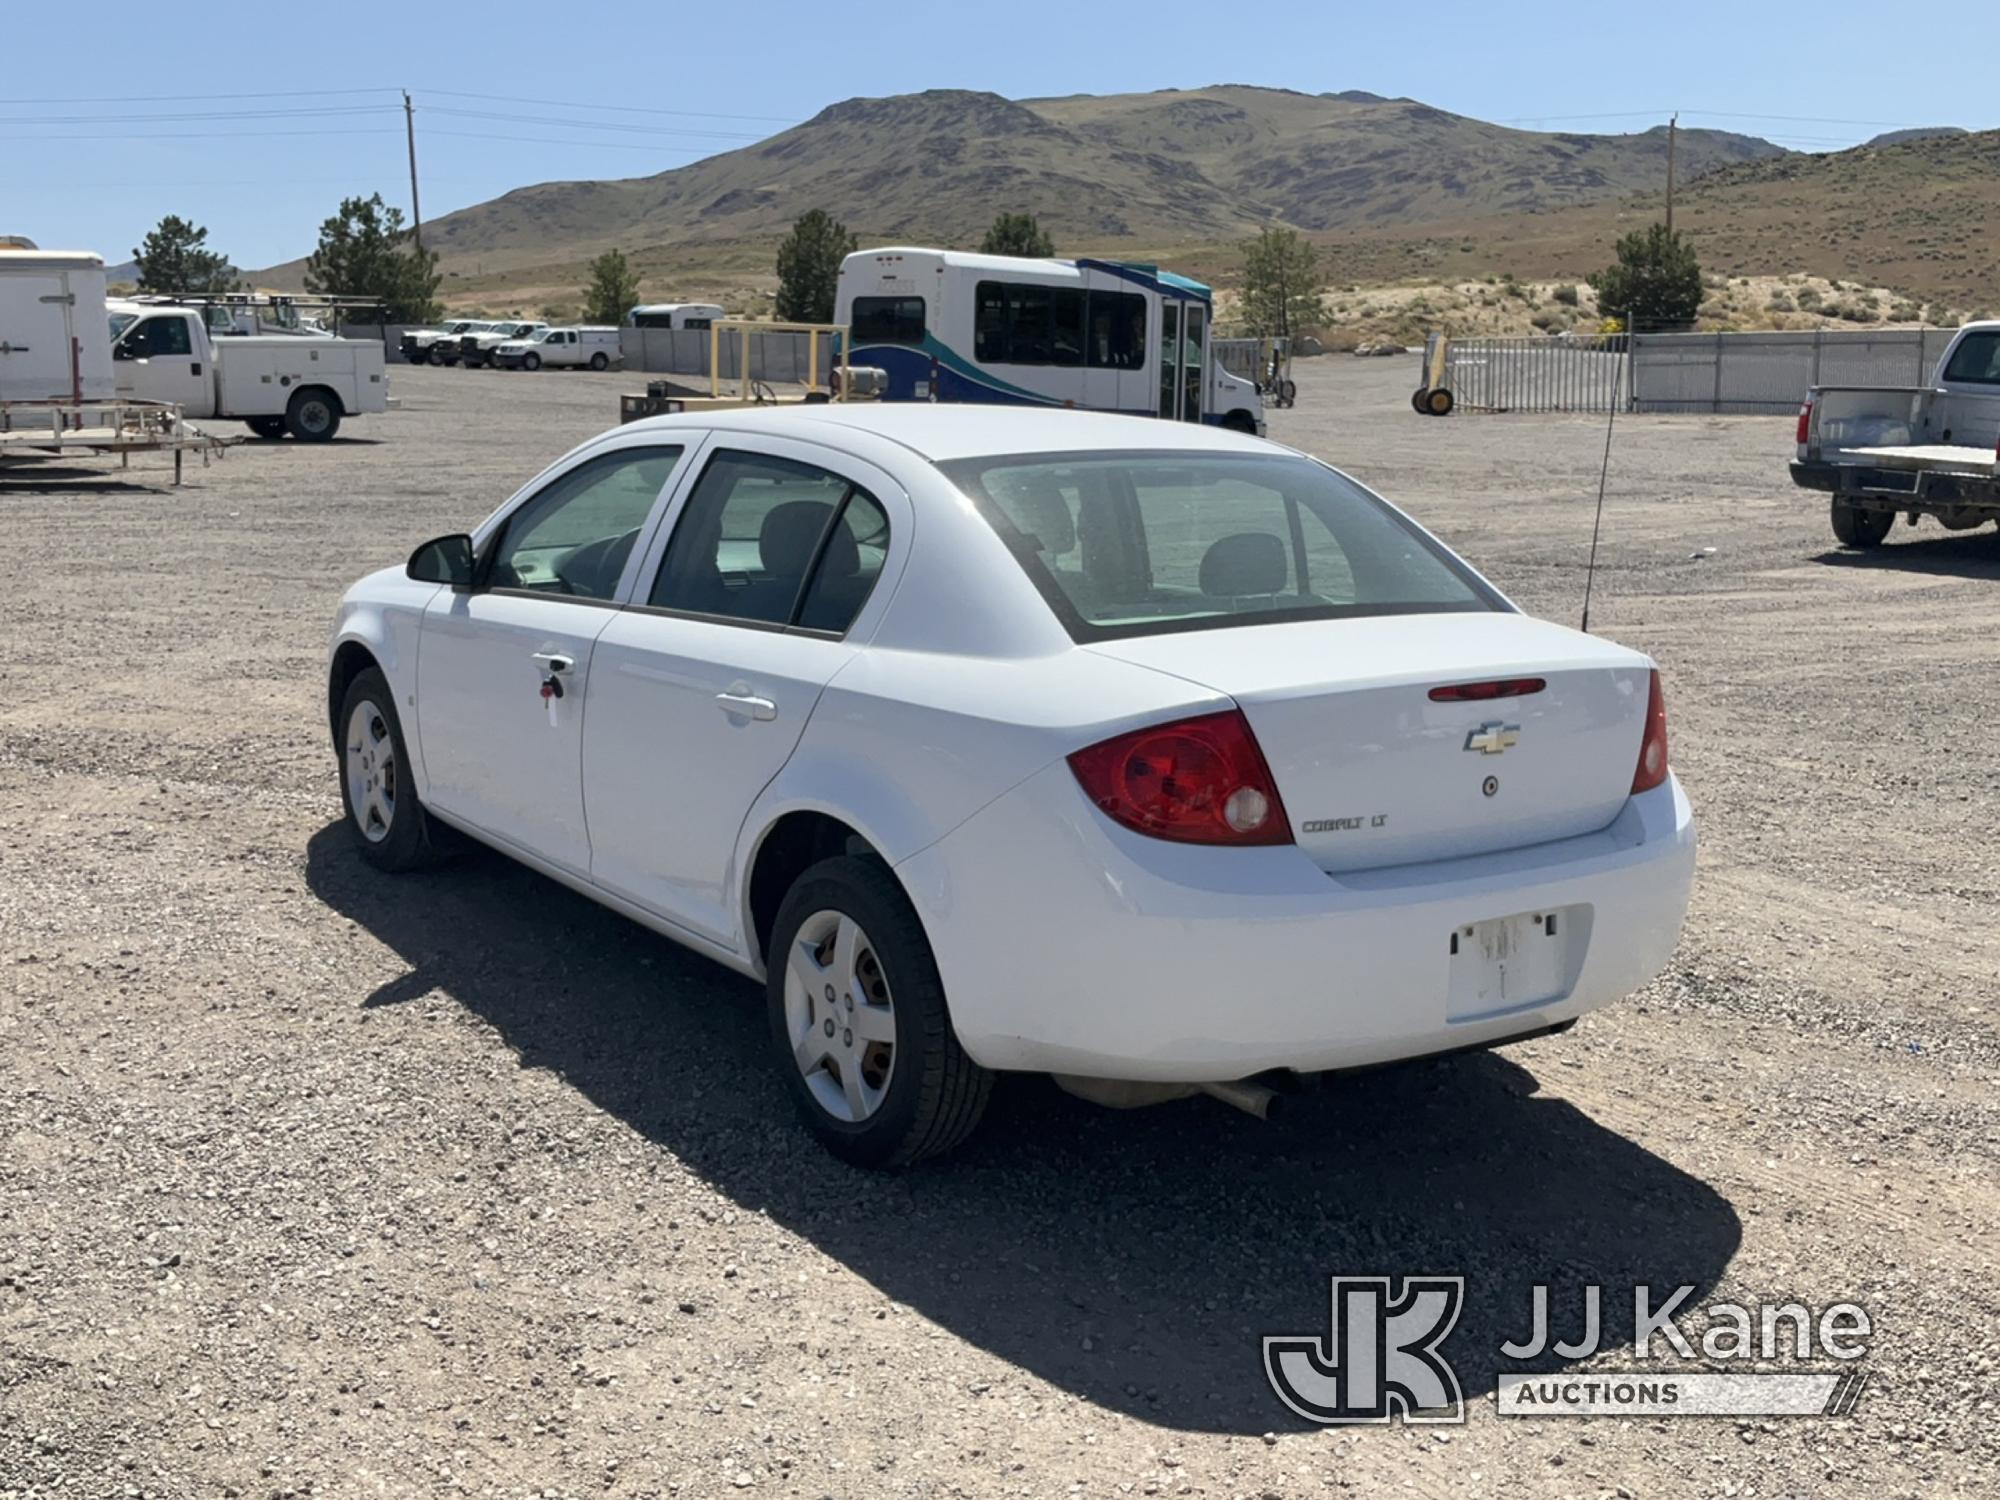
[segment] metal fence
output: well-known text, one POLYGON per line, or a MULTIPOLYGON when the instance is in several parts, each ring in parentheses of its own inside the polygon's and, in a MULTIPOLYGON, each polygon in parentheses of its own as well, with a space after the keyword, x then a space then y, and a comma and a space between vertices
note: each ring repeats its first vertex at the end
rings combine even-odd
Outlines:
POLYGON ((1815 385, 1925 386, 1955 329, 1906 329, 1696 334, 1640 334, 1632 340, 1630 408, 1638 411, 1783 414, 1795 411, 1808 388, 1815 385))
POLYGON ((1626 355, 1622 339, 1533 337, 1452 339, 1447 342, 1444 386, 1452 392, 1456 406, 1477 410, 1530 412, 1605 411, 1624 389, 1626 355))
POLYGON ((1794 412, 1809 387, 1816 385, 1926 385, 1955 329, 1845 330, 1791 332, 1665 333, 1573 338, 1528 337, 1447 339, 1443 379, 1457 406, 1470 410, 1529 412, 1605 412, 1615 399, 1627 410, 1742 414, 1794 412))
MULTIPOLYGON (((653 373, 708 376, 711 356, 711 331, 622 327, 619 334, 626 369, 653 373)), ((777 384, 806 384, 811 356, 808 333, 753 332, 750 342, 751 378, 777 384)), ((719 374, 725 382, 740 378, 743 340, 741 331, 726 330, 720 339, 719 374)), ((833 340, 823 336, 818 341, 817 383, 824 385, 828 377, 833 340)))

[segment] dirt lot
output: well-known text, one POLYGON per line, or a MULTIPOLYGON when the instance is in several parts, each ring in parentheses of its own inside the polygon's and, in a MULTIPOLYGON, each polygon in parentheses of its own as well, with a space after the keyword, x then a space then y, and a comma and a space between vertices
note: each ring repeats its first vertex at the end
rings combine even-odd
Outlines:
MULTIPOLYGON (((1646 417, 1620 422, 1594 625, 1663 663, 1676 763, 1702 818, 1701 876, 1678 959, 1651 989, 1561 1038, 1342 1081, 1269 1128, 1203 1099, 1127 1116, 1094 1111, 1033 1080, 1006 1087, 973 1145, 951 1161, 886 1180, 838 1167, 795 1129, 771 1069, 754 987, 491 855, 421 878, 378 878, 347 851, 323 717, 323 637, 347 581, 483 514, 544 462, 612 421, 619 376, 396 371, 403 408, 325 449, 250 443, 176 492, 156 469, 0 483, 10 573, 0 615, 0 1495, 1171 1495, 1982 1496, 1998 1488, 2000 1121, 2000 749, 2000 537, 1902 531, 1870 557, 1835 552, 1821 505, 1787 486, 1785 420, 1646 417), (1870 1384, 1852 1419, 1503 1420, 1491 1408, 1500 1339, 1522 1335, 1537 1281, 1573 1328, 1578 1284, 1696 1286, 1693 1300, 1862 1300, 1876 1317, 1870 1384), (1258 1335, 1324 1329, 1329 1273, 1464 1274, 1469 1306, 1448 1347, 1472 1402, 1465 1428, 1313 1430, 1289 1417, 1261 1378, 1258 1335)), ((1575 620, 1603 433, 1598 420, 1412 416, 1413 360, 1304 363, 1302 405, 1273 428, 1398 496, 1530 609, 1575 620)), ((1629 1289, 1607 1297, 1605 1368, 1631 1368, 1629 1289)))

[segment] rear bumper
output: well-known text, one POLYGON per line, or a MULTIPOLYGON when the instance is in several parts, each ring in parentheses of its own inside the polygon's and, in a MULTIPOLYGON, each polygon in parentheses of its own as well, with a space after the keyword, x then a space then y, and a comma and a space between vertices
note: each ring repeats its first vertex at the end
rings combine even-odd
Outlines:
POLYGON ((1631 799, 1610 826, 1591 835, 1469 858, 1330 877, 1294 846, 1222 851, 1150 840, 1113 825, 1084 799, 1065 763, 1054 764, 897 868, 931 937, 961 1045, 985 1066, 1148 1081, 1223 1081, 1271 1069, 1322 1070, 1361 1066, 1490 1043, 1547 1029, 1630 994, 1662 969, 1676 945, 1692 885, 1696 838, 1690 805, 1676 781, 1631 799), (1450 941, 1470 924, 1527 913, 1561 913, 1562 956, 1529 1004, 1471 998, 1450 941))

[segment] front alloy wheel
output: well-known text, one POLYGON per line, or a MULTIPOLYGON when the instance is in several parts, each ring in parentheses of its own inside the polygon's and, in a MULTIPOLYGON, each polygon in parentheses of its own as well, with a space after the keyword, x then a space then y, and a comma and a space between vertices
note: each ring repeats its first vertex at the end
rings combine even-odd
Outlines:
POLYGON ((379 844, 391 834, 395 815, 398 769, 393 738, 380 709, 371 701, 357 702, 349 718, 345 743, 345 768, 349 803, 357 832, 370 844, 379 844))

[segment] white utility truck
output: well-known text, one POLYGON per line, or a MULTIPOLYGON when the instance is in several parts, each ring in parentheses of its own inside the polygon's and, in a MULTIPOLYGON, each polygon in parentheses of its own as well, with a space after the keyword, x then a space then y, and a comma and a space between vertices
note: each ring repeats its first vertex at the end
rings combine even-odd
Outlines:
POLYGON ((460 360, 467 369, 477 368, 490 363, 492 352, 503 342, 529 339, 546 330, 550 325, 540 321, 526 322, 502 322, 489 324, 482 330, 465 334, 458 340, 460 360))
POLYGON ((489 359, 494 366, 502 369, 583 368, 602 371, 622 361, 618 328, 597 326, 549 328, 527 338, 502 342, 491 351, 489 359))
POLYGON ((344 417, 386 411, 388 392, 382 345, 371 341, 288 336, 211 338, 200 309, 114 299, 106 304, 118 396, 177 404, 187 418, 241 419, 260 436, 275 438, 288 433, 303 442, 332 439, 344 417))
POLYGON ((1960 329, 1942 355, 1929 387, 1813 387, 1799 411, 1791 473, 1798 487, 1829 493, 1831 526, 1839 542, 1855 548, 1879 546, 1901 513, 1913 524, 1927 514, 1949 530, 1971 530, 2000 516, 2000 322, 1971 323, 1960 329))
POLYGON ((428 363, 439 366, 456 362, 458 340, 467 333, 485 330, 489 325, 478 320, 457 319, 438 326, 404 330, 399 341, 399 351, 408 363, 428 363))

